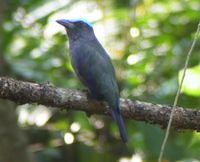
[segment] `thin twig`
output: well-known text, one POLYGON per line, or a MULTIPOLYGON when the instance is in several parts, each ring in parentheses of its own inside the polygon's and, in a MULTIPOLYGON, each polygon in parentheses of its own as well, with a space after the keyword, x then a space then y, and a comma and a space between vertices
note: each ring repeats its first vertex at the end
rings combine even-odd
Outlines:
POLYGON ((183 72, 181 79, 181 81, 177 91, 176 95, 172 109, 170 116, 170 117, 167 127, 166 133, 162 144, 160 153, 159 157, 158 162, 161 162, 162 160, 163 155, 167 140, 169 135, 172 122, 173 117, 178 100, 181 90, 182 86, 185 76, 189 61, 190 58, 194 47, 198 38, 198 37, 200 30, 200 21, 198 25, 198 26, 193 42, 189 51, 187 55, 187 56, 183 72))

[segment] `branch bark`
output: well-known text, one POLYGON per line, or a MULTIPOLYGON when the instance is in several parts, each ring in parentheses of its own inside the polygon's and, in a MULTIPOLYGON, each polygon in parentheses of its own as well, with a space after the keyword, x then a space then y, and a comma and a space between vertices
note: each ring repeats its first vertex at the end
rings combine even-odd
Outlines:
MULTIPOLYGON (((65 89, 61 88, 57 88, 49 84, 40 84, 21 81, 16 80, 9 78, 4 77, 0 77, 0 98, 10 100, 19 104, 23 104, 28 103, 30 104, 35 103, 44 105, 63 109, 83 111, 90 115, 93 114, 101 114, 110 115, 110 111, 107 105, 101 102, 93 100, 88 94, 87 92, 79 90, 65 89)), ((124 118, 137 120, 142 121, 153 124, 157 124, 164 128, 166 127, 168 122, 171 110, 171 106, 150 103, 133 100, 127 99, 120 99, 120 106, 121 112, 124 118)), ((191 109, 179 107, 176 107, 174 117, 173 116, 172 128, 178 130, 188 129, 193 130, 200 131, 200 111, 196 109, 191 109)))

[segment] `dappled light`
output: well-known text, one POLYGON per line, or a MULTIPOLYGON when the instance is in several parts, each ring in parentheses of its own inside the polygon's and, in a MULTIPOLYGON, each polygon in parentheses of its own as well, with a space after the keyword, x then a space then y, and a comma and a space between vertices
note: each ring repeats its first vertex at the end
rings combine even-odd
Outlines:
POLYGON ((65 132, 64 139, 65 143, 68 144, 72 144, 74 141, 74 137, 72 133, 67 132, 66 134, 65 132))
MULTIPOLYGON (((116 78, 121 98, 135 100, 164 105, 172 105, 183 72, 183 68, 187 53, 191 45, 200 17, 200 5, 199 0, 181 1, 177 0, 169 1, 153 0, 155 1, 119 0, 88 1, 84 0, 52 0, 48 1, 42 0, 10 1, 2 0, 0 4, 1 8, 0 15, 0 75, 49 86, 55 86, 61 88, 81 89, 85 91, 86 87, 82 84, 74 73, 69 54, 69 39, 66 35, 66 30, 57 23, 56 19, 66 19, 83 18, 89 21, 92 25, 96 36, 111 58, 116 72, 116 78)), ((96 162, 102 161, 107 162, 115 161, 120 162, 155 162, 158 157, 165 130, 156 125, 124 118, 125 125, 128 135, 128 143, 124 144, 121 140, 118 129, 114 121, 108 116, 93 114, 69 110, 65 107, 61 110, 34 103, 33 105, 16 103, 16 119, 24 137, 20 135, 25 142, 27 137, 27 150, 31 152, 34 162, 83 162, 87 161, 96 162)), ((182 132, 172 131, 164 155, 163 162, 195 162, 200 161, 200 134, 191 130, 182 132)), ((191 57, 179 100, 178 106, 185 108, 200 108, 200 48, 198 40, 191 57)), ((8 123, 7 129, 12 129, 8 123)), ((4 104, 0 102, 0 106, 4 107, 4 104)))

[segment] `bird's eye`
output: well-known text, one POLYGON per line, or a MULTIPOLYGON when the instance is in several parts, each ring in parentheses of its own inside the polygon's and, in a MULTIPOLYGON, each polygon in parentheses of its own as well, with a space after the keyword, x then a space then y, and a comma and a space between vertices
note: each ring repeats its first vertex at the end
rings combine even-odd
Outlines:
POLYGON ((80 27, 81 26, 83 26, 83 22, 79 21, 78 20, 75 24, 80 27))
POLYGON ((80 25, 84 25, 84 22, 80 21, 79 23, 80 25))

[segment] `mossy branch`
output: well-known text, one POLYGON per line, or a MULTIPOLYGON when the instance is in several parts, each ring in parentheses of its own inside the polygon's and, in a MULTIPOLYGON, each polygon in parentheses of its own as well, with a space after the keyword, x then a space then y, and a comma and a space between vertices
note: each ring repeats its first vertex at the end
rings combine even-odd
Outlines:
MULTIPOLYGON (((86 91, 67 89, 62 88, 58 88, 48 84, 41 84, 26 82, 4 77, 0 77, 0 98, 10 100, 16 103, 21 104, 29 103, 30 104, 35 103, 62 109, 65 109, 77 111, 83 111, 89 114, 101 114, 110 115, 109 107, 104 103, 93 100, 86 91)), ((170 115, 172 106, 149 103, 135 100, 127 99, 120 99, 120 109, 122 114, 124 118, 137 120, 139 121, 143 121, 147 123, 156 124, 160 125, 162 128, 166 128, 170 115)), ((200 129, 200 111, 197 109, 191 109, 179 107, 175 107, 175 112, 173 117, 172 128, 178 130, 182 130, 187 129, 199 131, 200 129)))

